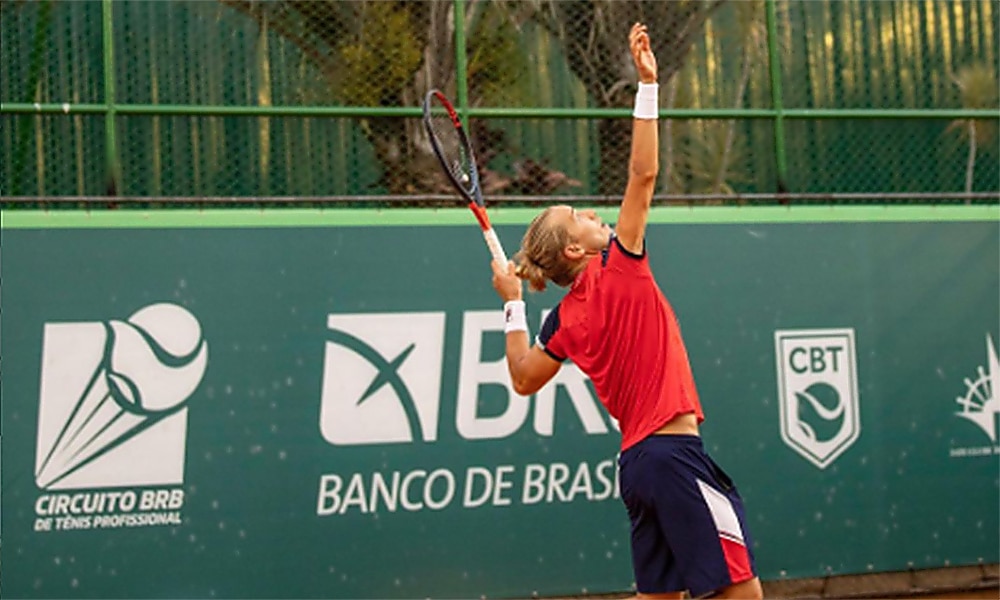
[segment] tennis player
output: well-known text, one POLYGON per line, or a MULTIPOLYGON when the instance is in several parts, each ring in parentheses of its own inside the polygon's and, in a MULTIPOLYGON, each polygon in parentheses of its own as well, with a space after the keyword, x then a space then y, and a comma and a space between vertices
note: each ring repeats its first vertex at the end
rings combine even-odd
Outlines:
POLYGON ((530 396, 556 375, 564 361, 571 360, 591 378, 602 404, 619 423, 622 436, 619 462, 621 494, 631 521, 631 547, 635 580, 639 597, 682 598, 685 591, 693 597, 762 598, 762 588, 756 575, 743 504, 732 481, 705 452, 698 430, 704 417, 675 314, 653 278, 643 237, 658 171, 658 101, 657 66, 645 24, 632 26, 628 43, 640 78, 635 101, 629 177, 614 231, 591 210, 578 210, 566 205, 549 207, 532 220, 513 263, 493 262, 493 285, 504 303, 507 364, 516 393, 530 396), (538 292, 550 281, 569 290, 544 322, 533 346, 529 344, 521 279, 538 292))

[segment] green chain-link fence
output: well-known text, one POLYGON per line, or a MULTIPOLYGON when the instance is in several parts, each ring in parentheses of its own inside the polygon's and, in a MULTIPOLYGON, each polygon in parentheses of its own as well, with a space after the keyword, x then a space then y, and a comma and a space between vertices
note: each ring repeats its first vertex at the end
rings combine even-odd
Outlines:
POLYGON ((0 180, 5 201, 19 196, 270 197, 424 198, 449 192, 422 137, 418 105, 426 89, 437 86, 456 98, 473 126, 487 193, 495 200, 545 196, 616 196, 622 188, 627 158, 634 76, 626 44, 626 28, 637 19, 649 24, 661 70, 661 194, 691 197, 773 194, 931 196, 942 193, 996 203, 1000 186, 997 83, 1000 10, 995 0, 692 0, 631 2, 587 0, 268 1, 2 0, 0 12, 0 180))

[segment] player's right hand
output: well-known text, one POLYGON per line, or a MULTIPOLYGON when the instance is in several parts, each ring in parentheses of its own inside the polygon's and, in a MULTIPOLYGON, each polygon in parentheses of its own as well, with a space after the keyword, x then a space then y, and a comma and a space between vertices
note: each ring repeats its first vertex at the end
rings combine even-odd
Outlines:
POLYGON ((521 280, 515 274, 515 266, 512 261, 508 261, 505 265, 493 259, 491 263, 493 271, 493 286, 497 293, 504 302, 522 299, 523 288, 521 280))

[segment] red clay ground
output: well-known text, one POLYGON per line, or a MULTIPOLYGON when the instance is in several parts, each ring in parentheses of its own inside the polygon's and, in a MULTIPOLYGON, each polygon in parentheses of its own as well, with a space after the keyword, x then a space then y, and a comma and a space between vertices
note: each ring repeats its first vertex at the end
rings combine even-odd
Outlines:
MULTIPOLYGON (((899 599, 932 600, 977 600, 981 599, 1000 600, 1000 565, 993 564, 891 573, 878 573, 820 578, 764 582, 764 597, 769 600, 893 600, 899 599)), ((593 600, 617 600, 632 597, 628 594, 606 594, 608 595, 575 596, 574 600, 588 599, 593 600)), ((570 600, 565 598, 552 600, 570 600)))

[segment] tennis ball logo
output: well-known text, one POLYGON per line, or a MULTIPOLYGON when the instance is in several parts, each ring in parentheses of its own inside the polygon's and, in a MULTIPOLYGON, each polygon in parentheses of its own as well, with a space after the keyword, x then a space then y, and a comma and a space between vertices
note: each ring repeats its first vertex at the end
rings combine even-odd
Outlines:
POLYGON ((190 313, 176 305, 161 303, 142 308, 125 321, 113 320, 104 322, 103 351, 98 355, 88 382, 78 395, 57 436, 45 443, 36 472, 36 482, 40 488, 67 486, 67 478, 182 409, 201 381, 207 365, 207 345, 198 322, 190 313))
POLYGON ((155 304, 138 311, 125 322, 112 320, 107 326, 110 330, 105 358, 107 386, 112 397, 121 408, 135 414, 150 416, 163 415, 179 410, 201 381, 207 361, 207 348, 198 322, 190 313, 173 304, 155 304))
POLYGON ((798 425, 804 437, 811 442, 822 442, 831 440, 842 430, 845 413, 845 407, 836 388, 826 383, 818 382, 808 386, 805 390, 794 392, 797 401, 798 425))

